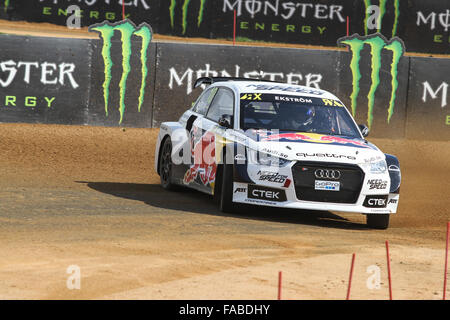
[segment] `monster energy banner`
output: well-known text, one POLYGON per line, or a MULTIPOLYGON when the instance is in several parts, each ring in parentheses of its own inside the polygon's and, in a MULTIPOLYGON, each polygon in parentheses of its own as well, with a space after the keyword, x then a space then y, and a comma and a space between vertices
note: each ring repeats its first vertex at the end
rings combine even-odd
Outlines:
POLYGON ((337 39, 347 35, 347 17, 349 24, 349 34, 369 35, 375 33, 382 33, 388 40, 396 36, 403 39, 408 52, 439 53, 450 54, 450 0, 263 0, 37 0, 0 0, 0 18, 53 23, 63 25, 73 26, 79 15, 81 27, 105 21, 116 22, 122 20, 122 1, 125 1, 126 17, 138 24, 145 22, 149 23, 156 33, 188 37, 223 38, 231 39, 233 35, 233 17, 236 10, 237 22, 236 29, 238 40, 244 41, 253 40, 272 42, 335 46, 337 39), (76 6, 82 11, 76 11, 72 5, 76 6))
POLYGON ((71 124, 86 124, 86 118, 88 103, 88 95, 90 84, 90 65, 89 57, 86 53, 89 46, 89 40, 46 38, 39 38, 5 35, 0 35, 1 48, 0 53, 0 122, 21 122, 71 124))
POLYGON ((425 140, 431 139, 440 140, 450 140, 450 76, 450 59, 422 58, 412 57, 410 64, 408 100, 408 108, 407 137, 412 139, 425 140))
POLYGON ((156 47, 151 44, 153 34, 150 26, 144 23, 136 27, 130 20, 114 24, 103 23, 92 26, 91 31, 100 33, 100 40, 83 40, 64 38, 23 37, 19 36, 0 35, 2 46, 0 53, 0 122, 26 122, 140 127, 151 127, 152 122, 155 69, 155 53, 156 47))
POLYGON ((201 92, 201 89, 193 90, 193 84, 198 77, 211 76, 239 77, 264 79, 303 85, 313 88, 327 88, 334 92, 338 89, 338 73, 332 71, 338 63, 338 51, 314 51, 298 49, 265 48, 259 47, 242 47, 237 50, 233 46, 203 45, 190 45, 175 43, 159 43, 157 47, 158 65, 159 70, 155 90, 154 118, 153 122, 155 126, 168 119, 176 120, 191 104, 201 92), (175 106, 169 109, 168 105, 175 106))
POLYGON ((108 125, 119 125, 143 127, 150 127, 152 118, 152 104, 154 91, 155 67, 155 46, 151 46, 152 31, 149 25, 145 23, 138 26, 129 21, 110 24, 105 22, 91 26, 90 31, 99 33, 101 41, 92 41, 93 56, 92 61, 92 87, 90 93, 90 121, 97 124, 108 125))
POLYGON ((404 29, 400 35, 405 40, 408 52, 443 53, 450 54, 450 0, 430 0, 422 1, 416 0, 409 4, 406 14, 409 20, 404 25, 399 27, 404 29))
POLYGON ((91 26, 90 30, 99 34, 100 39, 87 40, 25 37, 20 36, 0 35, 2 46, 0 53, 0 122, 28 122, 140 127, 155 127, 164 121, 176 121, 202 92, 202 88, 192 89, 196 78, 207 76, 228 76, 261 79, 304 85, 312 90, 324 89, 336 94, 360 123, 370 126, 372 137, 450 140, 449 83, 450 59, 404 57, 404 43, 397 36, 389 39, 378 33, 366 37, 357 35, 341 38, 338 43, 349 51, 335 51, 250 47, 236 47, 219 45, 199 45, 175 43, 153 43, 151 27, 144 23, 137 26, 129 20, 113 24, 105 22, 91 26))
POLYGON ((402 57, 405 51, 404 43, 399 38, 395 37, 388 41, 383 35, 378 33, 363 37, 356 35, 339 39, 337 43, 349 47, 349 53, 341 53, 342 68, 340 72, 341 79, 339 92, 345 102, 350 109, 354 117, 361 122, 367 123, 370 129, 375 125, 383 131, 392 132, 392 127, 396 127, 396 135, 403 135, 400 128, 404 129, 406 116, 406 95, 408 80, 408 60, 402 57), (351 87, 351 95, 347 93, 351 87))
MULTIPOLYGON (((7 18, 14 20, 24 20, 32 22, 48 22, 60 25, 75 27, 80 27, 89 26, 96 23, 100 23, 106 20, 113 22, 122 20, 122 0, 0 0, 3 8, 0 13, 0 17, 7 18), (75 25, 79 22, 79 26, 75 25)), ((149 22, 153 25, 157 25, 159 21, 159 10, 160 0, 125 0, 125 5, 126 18, 130 19, 136 23, 149 22)))
POLYGON ((161 19, 158 28, 158 33, 182 36, 188 36, 212 38, 217 38, 216 30, 220 29, 220 23, 223 23, 223 15, 217 12, 217 5, 211 0, 167 0, 161 2, 161 19))

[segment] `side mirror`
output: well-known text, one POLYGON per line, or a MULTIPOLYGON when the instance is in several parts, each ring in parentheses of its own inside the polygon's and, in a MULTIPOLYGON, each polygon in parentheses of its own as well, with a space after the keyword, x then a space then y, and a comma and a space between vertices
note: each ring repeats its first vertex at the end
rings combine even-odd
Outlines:
POLYGON ((363 137, 367 137, 369 134, 369 129, 366 125, 362 124, 359 124, 358 126, 361 132, 363 137))
POLYGON ((233 116, 224 114, 226 115, 224 115, 221 116, 218 122, 219 125, 226 128, 232 128, 233 126, 233 116))

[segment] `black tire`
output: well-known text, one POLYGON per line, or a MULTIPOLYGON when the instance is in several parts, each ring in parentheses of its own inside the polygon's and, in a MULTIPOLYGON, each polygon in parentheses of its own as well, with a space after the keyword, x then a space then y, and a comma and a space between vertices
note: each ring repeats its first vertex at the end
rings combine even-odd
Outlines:
POLYGON ((167 190, 175 190, 176 186, 172 182, 172 165, 173 165, 171 157, 172 149, 172 144, 170 138, 166 138, 163 143, 159 160, 160 179, 162 187, 167 190))
POLYGON ((222 178, 223 170, 223 165, 218 163, 216 171, 216 175, 214 189, 214 196, 213 198, 217 205, 220 205, 222 190, 222 186, 223 182, 222 178))
POLYGON ((368 227, 375 229, 387 229, 389 226, 390 214, 370 214, 366 215, 366 222, 368 227))
POLYGON ((225 164, 220 167, 222 167, 222 186, 220 196, 219 207, 222 212, 231 213, 235 212, 236 204, 233 205, 232 199, 233 195, 233 165, 225 164))

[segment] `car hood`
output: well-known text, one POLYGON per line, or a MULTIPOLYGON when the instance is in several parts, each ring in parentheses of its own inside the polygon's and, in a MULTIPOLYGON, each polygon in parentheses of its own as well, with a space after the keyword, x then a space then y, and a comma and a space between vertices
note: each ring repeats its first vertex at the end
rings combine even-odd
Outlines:
POLYGON ((384 154, 374 145, 363 139, 327 135, 312 133, 288 132, 282 132, 276 133, 268 131, 248 130, 245 134, 249 141, 248 148, 290 160, 301 160, 361 164, 375 162, 385 159, 384 154))

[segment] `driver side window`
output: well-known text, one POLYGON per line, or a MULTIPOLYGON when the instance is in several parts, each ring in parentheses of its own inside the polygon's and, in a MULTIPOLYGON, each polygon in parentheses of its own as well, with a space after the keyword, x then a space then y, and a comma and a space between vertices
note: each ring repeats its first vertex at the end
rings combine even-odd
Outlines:
POLYGON ((228 115, 232 117, 234 108, 234 96, 231 90, 223 88, 220 88, 217 93, 209 109, 206 117, 213 121, 218 122, 220 118, 224 115, 228 115))

